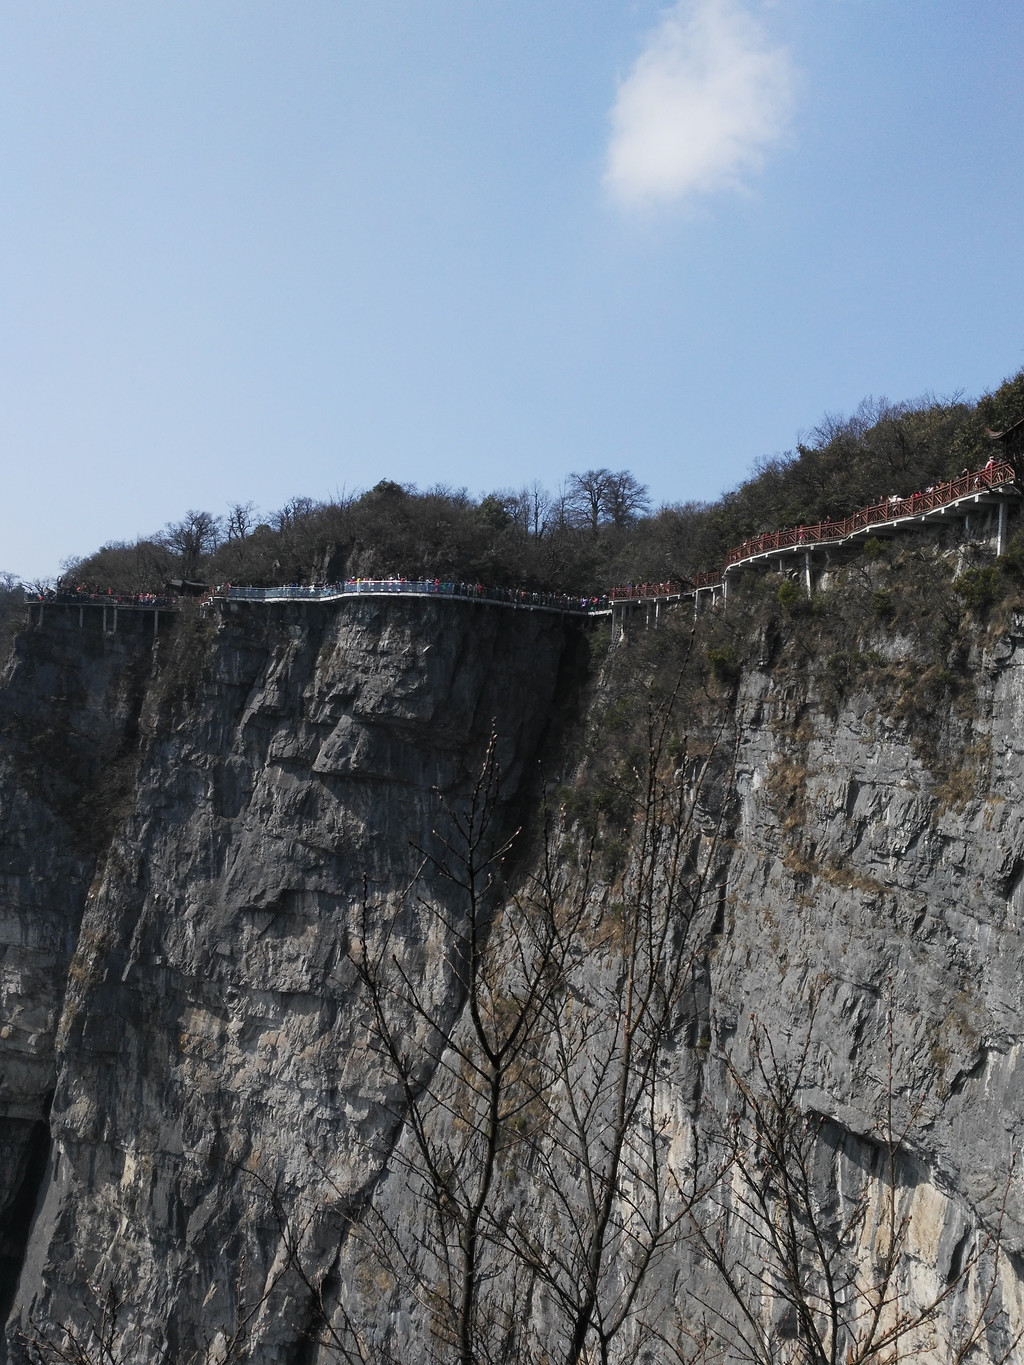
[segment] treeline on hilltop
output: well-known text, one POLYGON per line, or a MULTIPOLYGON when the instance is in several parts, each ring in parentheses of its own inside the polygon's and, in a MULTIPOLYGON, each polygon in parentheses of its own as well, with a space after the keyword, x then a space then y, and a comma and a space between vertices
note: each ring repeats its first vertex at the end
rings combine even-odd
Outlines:
POLYGON ((794 451, 759 459, 750 478, 712 504, 695 502, 651 508, 648 489, 629 472, 598 469, 570 475, 562 491, 553 495, 538 484, 517 490, 501 489, 475 499, 465 490, 439 486, 424 491, 385 480, 361 494, 322 501, 296 497, 275 513, 260 518, 249 503, 234 504, 223 517, 198 509, 149 538, 106 545, 92 555, 65 564, 65 580, 122 593, 159 591, 171 580, 268 586, 283 583, 331 582, 353 577, 432 577, 567 592, 597 593, 616 583, 681 578, 720 566, 727 550, 757 532, 838 517, 895 493, 903 496, 984 463, 991 449, 984 430, 1001 430, 1024 414, 1023 370, 979 401, 926 399, 903 403, 867 399, 851 418, 827 416, 794 451))

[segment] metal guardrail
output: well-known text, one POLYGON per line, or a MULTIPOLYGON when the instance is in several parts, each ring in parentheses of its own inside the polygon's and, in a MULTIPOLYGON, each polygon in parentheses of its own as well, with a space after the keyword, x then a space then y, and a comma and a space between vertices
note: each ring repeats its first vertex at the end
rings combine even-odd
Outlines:
POLYGON ((415 580, 395 579, 377 580, 355 579, 339 583, 312 586, 295 584, 264 588, 240 587, 229 585, 214 592, 212 597, 235 601, 270 602, 275 601, 324 601, 363 595, 389 595, 398 594, 463 599, 529 608, 538 608, 578 615, 588 615, 607 609, 609 599, 602 597, 584 597, 438 580, 415 580))

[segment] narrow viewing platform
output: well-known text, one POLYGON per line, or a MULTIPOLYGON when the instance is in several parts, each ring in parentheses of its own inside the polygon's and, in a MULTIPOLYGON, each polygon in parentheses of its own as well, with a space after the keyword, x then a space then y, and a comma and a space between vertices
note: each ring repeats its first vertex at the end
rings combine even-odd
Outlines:
POLYGON ((293 584, 264 587, 224 585, 193 595, 121 594, 84 589, 54 590, 27 600, 29 624, 41 625, 46 609, 77 610, 79 627, 99 629, 110 635, 128 620, 147 618, 147 630, 157 634, 161 616, 178 613, 188 600, 201 610, 216 602, 266 604, 290 602, 313 602, 326 603, 374 597, 396 596, 497 605, 513 609, 585 617, 607 615, 611 609, 610 598, 540 592, 436 579, 411 580, 397 577, 386 579, 354 579, 332 584, 311 585, 293 584))
POLYGON ((378 579, 353 579, 335 584, 306 586, 294 584, 263 588, 227 586, 213 590, 204 601, 223 600, 232 602, 333 601, 367 596, 396 594, 421 598, 442 598, 493 604, 522 609, 588 616, 610 611, 610 599, 606 597, 589 597, 488 586, 435 579, 409 580, 401 578, 378 579))

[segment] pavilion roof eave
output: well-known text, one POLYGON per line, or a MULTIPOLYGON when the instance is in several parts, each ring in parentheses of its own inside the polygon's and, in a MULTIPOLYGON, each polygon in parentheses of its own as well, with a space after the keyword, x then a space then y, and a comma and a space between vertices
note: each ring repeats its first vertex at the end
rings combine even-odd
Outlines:
POLYGON ((987 439, 1007 444, 1014 439, 1024 436, 1024 416, 1003 430, 998 432, 985 427, 985 435, 987 439))

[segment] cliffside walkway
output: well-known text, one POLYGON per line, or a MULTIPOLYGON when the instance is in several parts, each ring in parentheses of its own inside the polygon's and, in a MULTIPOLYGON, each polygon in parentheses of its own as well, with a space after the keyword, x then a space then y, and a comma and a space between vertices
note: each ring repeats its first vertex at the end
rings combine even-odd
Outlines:
MULTIPOLYGON (((610 616, 612 602, 606 597, 585 597, 435 580, 358 580, 328 585, 293 584, 264 588, 227 585, 192 599, 200 609, 213 602, 267 604, 287 602, 337 602, 354 600, 369 596, 396 596, 495 605, 520 611, 542 612, 585 618, 610 616)), ((157 597, 151 594, 127 595, 81 591, 55 591, 27 602, 29 625, 42 626, 46 612, 76 613, 78 627, 108 635, 128 632, 158 635, 162 618, 174 617, 181 610, 181 597, 157 597)))
POLYGON ((753 536, 728 552, 721 570, 703 573, 688 581, 631 585, 611 589, 609 595, 613 610, 635 604, 667 605, 686 599, 698 600, 702 592, 726 594, 729 574, 741 568, 777 561, 781 567, 789 557, 803 557, 808 584, 810 579, 810 555, 815 549, 852 543, 872 535, 890 535, 920 524, 935 522, 947 516, 966 516, 977 506, 998 506, 997 553, 1003 553, 1006 536, 1006 513, 1009 503, 1020 500, 1021 492, 1013 462, 1004 460, 991 462, 983 468, 906 497, 892 497, 856 511, 840 521, 825 520, 814 525, 801 525, 753 536))
MULTIPOLYGON (((781 570, 789 558, 802 557, 806 586, 811 589, 813 552, 853 543, 873 535, 889 535, 950 516, 967 517, 976 506, 997 507, 996 550, 1001 554, 1005 546, 1008 505, 1021 499, 1021 489, 1013 462, 992 460, 983 468, 903 498, 895 496, 856 511, 843 519, 761 533, 729 551, 721 570, 703 572, 686 581, 633 584, 612 588, 606 597, 585 597, 429 579, 352 579, 333 584, 312 586, 293 584, 264 588, 227 585, 196 599, 200 607, 213 601, 262 603, 314 601, 327 602, 392 595, 485 604, 587 618, 609 616, 619 623, 642 608, 648 625, 657 625, 662 607, 692 599, 697 610, 702 594, 726 596, 730 574, 743 568, 776 562, 781 570)), ((51 592, 27 602, 30 625, 41 625, 48 608, 77 611, 78 625, 110 634, 125 630, 157 635, 163 618, 178 613, 183 599, 150 594, 122 595, 77 590, 51 592)))
POLYGON ((610 599, 603 597, 583 597, 437 580, 413 580, 395 579, 375 580, 355 579, 336 584, 315 586, 291 585, 263 588, 229 586, 216 590, 208 600, 259 602, 306 601, 330 602, 370 596, 399 595, 430 599, 443 599, 499 605, 516 609, 582 616, 606 615, 611 611, 610 599))

